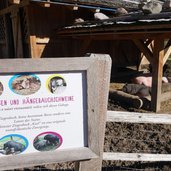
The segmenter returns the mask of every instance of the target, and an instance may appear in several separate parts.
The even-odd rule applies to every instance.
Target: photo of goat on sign
[[[56,94],[62,93],[66,88],[67,85],[65,79],[60,76],[53,76],[55,77],[50,78],[48,84],[48,88],[51,93]]]

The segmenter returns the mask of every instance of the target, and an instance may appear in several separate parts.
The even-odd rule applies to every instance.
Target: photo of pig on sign
[[[2,83],[0,81],[0,96],[3,92],[3,88],[4,90]]]
[[[57,149],[62,143],[62,138],[58,133],[52,132],[46,132],[39,134],[34,140],[33,144],[35,149],[39,151],[52,151]]]
[[[14,155],[19,154],[26,150],[28,146],[28,140],[24,137],[21,135],[14,134],[10,134],[10,135],[5,136],[0,139],[0,153],[4,155]]]
[[[22,95],[28,95],[36,93],[40,88],[41,86],[41,82],[37,76],[33,74],[26,73],[24,74],[17,74],[12,77],[9,82],[9,87],[14,93]]]
[[[86,112],[84,106],[87,99],[82,97],[86,94],[84,86],[86,85],[83,81],[84,76],[83,72],[71,73],[37,73],[19,73],[12,75],[1,75],[0,80],[2,80],[2,90],[3,92],[0,96],[0,113],[1,111],[0,120],[0,157],[7,155],[37,153],[44,151],[52,151],[64,149],[85,147],[87,145],[85,124],[85,114]]]

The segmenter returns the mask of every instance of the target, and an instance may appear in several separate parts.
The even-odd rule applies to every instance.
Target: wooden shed
[[[142,54],[142,58],[144,55],[148,60],[152,66],[152,95],[151,106],[153,111],[160,111],[160,105],[162,100],[170,99],[170,93],[161,93],[162,81],[163,71],[163,67],[165,63],[170,55],[171,51],[171,40],[170,42],[171,34],[171,12],[163,12],[165,13],[146,15],[138,15],[119,17],[105,20],[101,21],[91,22],[87,22],[67,27],[58,33],[63,36],[70,36],[73,38],[80,38],[84,40],[104,40],[115,41],[128,40],[133,42]],[[130,54],[132,54],[131,50]],[[117,57],[120,58],[120,56]]]
[[[73,25],[76,18],[82,18],[86,21],[94,20],[94,12],[99,9],[105,12],[110,15],[115,15],[116,8],[117,3],[114,1],[107,1],[109,2],[98,0],[100,1],[92,1],[88,2],[81,0],[79,0],[77,4],[76,1],[70,0],[59,1],[55,0],[51,1],[29,0],[14,0],[10,1],[6,0],[2,0],[0,3],[0,29],[1,31],[0,36],[1,44],[0,49],[1,53],[1,57],[5,58],[12,57],[27,57],[36,58],[45,57],[70,56],[74,56],[83,55],[88,52],[103,53],[108,53],[113,56],[117,53],[119,53],[118,56],[124,56],[127,64],[137,63],[137,61],[131,57],[125,58],[125,54],[126,55],[130,53],[118,50],[121,48],[126,47],[127,42],[105,41],[97,41],[91,42],[91,46],[89,43],[82,40],[76,40],[69,38],[62,39],[56,35],[56,30],[64,27],[68,25]],[[114,57],[113,62],[119,65],[125,65],[125,61],[121,59],[117,60],[116,61]],[[129,49],[132,52],[131,48],[138,52],[133,43]],[[89,49],[85,49],[86,43]]]

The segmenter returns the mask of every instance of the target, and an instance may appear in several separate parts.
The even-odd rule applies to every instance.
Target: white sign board
[[[90,159],[97,158],[101,161],[102,158],[101,154],[104,137],[105,120],[105,116],[107,109],[107,99],[109,83],[111,61],[109,55],[94,55],[90,57],[66,58],[28,59],[1,59],[0,62],[0,145],[0,170],[8,170],[45,164],[74,161],[79,161]]]
[[[1,91],[0,100],[0,138],[0,157],[5,155],[18,154],[22,153],[23,154],[32,153],[42,151],[51,151],[59,149],[78,148],[87,146],[85,134],[85,118],[86,112],[83,105],[86,101],[83,95],[85,90],[83,82],[84,73],[60,73],[46,74],[20,73],[13,75],[0,76],[0,87]]]

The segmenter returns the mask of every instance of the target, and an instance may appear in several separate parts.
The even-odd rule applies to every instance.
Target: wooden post
[[[86,54],[86,51],[90,45],[92,41],[91,39],[85,39],[82,44],[80,50],[80,54],[81,56]]]
[[[164,46],[164,39],[159,39],[159,38],[154,40],[154,49],[153,53],[152,70],[152,93],[151,108],[154,112],[158,112],[160,110],[161,96],[162,79],[163,71],[163,66],[164,50],[163,52]]]
[[[107,109],[108,97],[110,78],[110,71],[111,65],[110,63],[107,65],[102,62],[99,61],[98,66],[99,64],[98,71],[98,77],[94,79],[96,79],[100,78],[100,77],[104,79],[98,79],[102,81],[98,81],[99,85],[107,85],[100,89],[99,88],[100,86],[96,87],[98,88],[98,93],[99,93],[98,98],[100,114],[99,123],[99,137],[100,153],[100,157],[96,159],[92,159],[88,161],[77,162],[76,165],[76,171],[101,171],[103,156],[103,150],[104,140],[105,130],[107,115]],[[98,58],[99,54],[97,55],[94,54],[90,56],[93,57]],[[103,96],[103,100],[102,98]]]
[[[36,42],[36,37],[37,36],[33,35],[28,36],[31,38],[29,40],[30,44],[31,58],[40,58],[40,54],[39,54]]]
[[[171,54],[171,40],[169,40],[165,47],[164,51],[165,55],[164,53],[163,65],[164,65]]]
[[[20,23],[19,10],[17,9],[16,9],[11,12],[12,26],[13,32],[14,48],[14,57],[19,58],[23,57],[23,52],[22,39],[21,30]]]
[[[10,2],[8,3],[15,4],[19,4],[20,2],[20,0],[7,0]]]

